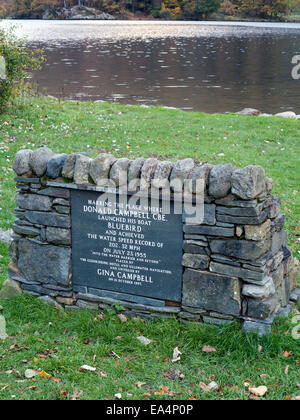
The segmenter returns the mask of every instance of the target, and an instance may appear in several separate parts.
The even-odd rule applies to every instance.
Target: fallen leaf
[[[70,396],[69,395],[69,392],[67,391],[61,390],[60,392],[61,396],[66,397]]]
[[[143,336],[138,336],[137,338],[141,344],[145,345],[146,346],[147,346],[153,341]]]
[[[208,386],[209,390],[214,391],[218,390],[219,389],[219,385],[214,381],[212,381],[212,382],[208,384]]]
[[[287,374],[288,376],[289,370],[289,365],[287,365],[284,372],[286,376]]]
[[[176,369],[172,369],[169,371],[164,371],[164,377],[171,380],[175,380],[179,379],[181,380],[185,378],[185,376],[180,370]]]
[[[43,370],[37,375],[41,378],[43,378],[47,379],[51,378],[51,375],[46,372]]]
[[[5,340],[8,336],[6,332],[6,321],[4,317],[5,316],[0,315],[0,340]]]
[[[163,394],[168,393],[169,389],[168,387],[162,385],[158,388],[160,389],[156,392],[154,392],[154,395],[165,395]]]
[[[39,374],[35,371],[31,369],[27,369],[24,374],[27,379],[30,379],[38,375]]]
[[[109,357],[113,357],[119,359],[120,359],[120,356],[115,353],[114,351],[110,350],[107,355]]]
[[[118,317],[122,323],[127,322],[127,317],[123,314],[119,314]]]
[[[260,386],[258,387],[253,387],[249,388],[250,393],[258,397],[262,397],[268,392],[268,388],[265,386]]]
[[[79,370],[82,371],[86,371],[95,372],[96,370],[97,369],[88,365],[84,365],[82,366],[81,366]]]
[[[134,385],[138,388],[142,388],[145,384],[146,383],[138,382]]]
[[[179,350],[178,347],[175,347],[174,351],[173,349],[173,353],[172,362],[174,363],[180,361],[181,358],[180,357],[181,353],[182,354]]]
[[[201,382],[200,381],[199,386],[200,388],[206,392],[210,392],[210,389],[205,383]]]
[[[283,357],[288,358],[291,356],[292,352],[290,351],[284,351],[283,353]]]
[[[204,346],[202,349],[203,352],[208,353],[215,352],[218,351],[214,348],[210,346]]]
[[[75,391],[73,395],[72,395],[70,399],[74,401],[76,401],[83,393],[83,392],[79,390],[80,391]]]

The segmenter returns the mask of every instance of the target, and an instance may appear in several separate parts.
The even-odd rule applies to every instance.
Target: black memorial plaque
[[[73,284],[83,286],[178,302],[181,302],[182,284],[182,215],[174,214],[172,202],[170,214],[164,214],[161,200],[156,200],[156,204],[139,202],[132,204],[127,200],[127,196],[87,191],[73,190],[71,194],[72,226],[72,262]]]

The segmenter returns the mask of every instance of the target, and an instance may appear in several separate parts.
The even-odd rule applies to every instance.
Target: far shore
[[[162,23],[185,24],[218,24],[234,25],[241,24],[241,25],[248,24],[266,24],[264,25],[273,24],[300,24],[300,12],[299,15],[289,15],[284,18],[276,19],[247,18],[239,16],[234,17],[230,16],[225,16],[213,15],[205,20],[165,19],[150,17],[152,16],[135,17],[123,19],[119,17],[114,17],[113,19],[83,18],[50,18],[50,19],[31,17],[10,17],[0,18],[0,21],[28,20],[37,21],[47,21],[45,22],[53,21],[74,22],[78,21],[82,22],[110,22],[108,23],[119,22],[142,23],[157,23],[164,24]]]
[[[300,23],[300,19],[297,21],[281,21],[275,20],[271,21],[255,20],[193,20],[173,20],[151,19],[116,19],[112,20],[94,19],[54,19],[12,18],[0,19],[0,23],[19,22],[44,22],[67,23],[69,24],[78,22],[82,23],[83,22],[91,24],[98,23],[113,25],[128,23],[134,25],[140,25],[144,24],[151,25],[160,25],[164,24],[173,25],[192,25],[215,26],[237,26],[246,27],[250,26],[255,27],[279,27],[285,29],[293,28],[294,26],[298,28]]]

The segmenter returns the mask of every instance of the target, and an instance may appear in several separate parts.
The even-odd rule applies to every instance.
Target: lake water
[[[17,25],[17,35],[27,37],[27,42],[32,48],[41,47],[45,49],[47,61],[42,71],[33,73],[33,80],[50,95],[67,99],[90,100],[105,100],[118,103],[131,104],[161,105],[189,110],[212,112],[237,111],[245,107],[252,107],[272,113],[290,110],[300,113],[300,103],[299,98],[300,82],[292,79],[292,57],[300,53],[300,24],[279,24],[200,22],[103,21],[16,21],[12,22],[2,21],[0,26]]]

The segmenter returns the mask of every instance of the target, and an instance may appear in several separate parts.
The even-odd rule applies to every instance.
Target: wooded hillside
[[[103,12],[109,13],[118,18],[129,19],[135,17],[148,17],[166,19],[186,19],[199,20],[204,19],[215,12],[219,12],[225,15],[234,16],[255,17],[267,19],[272,19],[287,15],[290,11],[300,9],[300,4],[299,0],[197,0],[103,0],[1,0],[0,5],[0,17],[31,18],[42,18],[44,14],[47,10],[60,10],[67,9],[74,6],[82,6],[94,8]],[[62,12],[61,16],[63,19],[64,15]]]

